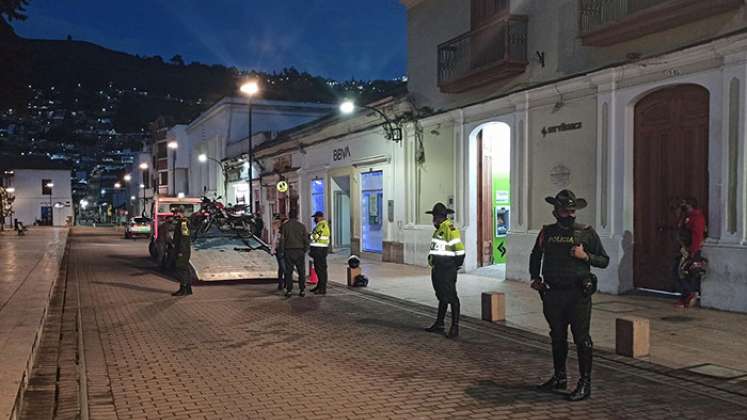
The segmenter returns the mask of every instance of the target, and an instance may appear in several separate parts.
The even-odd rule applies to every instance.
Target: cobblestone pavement
[[[77,229],[71,237],[70,280],[80,284],[90,418],[291,418],[295,419],[370,418],[636,418],[743,418],[747,402],[743,397],[684,382],[631,365],[604,360],[595,365],[593,399],[578,403],[566,403],[562,395],[536,392],[532,387],[550,371],[551,359],[545,338],[474,320],[464,321],[463,335],[458,341],[422,332],[433,316],[427,308],[335,287],[326,297],[282,298],[271,284],[222,284],[194,287],[195,295],[178,299],[170,296],[177,283],[158,273],[148,258],[145,241],[127,241],[99,231]],[[569,371],[575,372],[575,360],[569,360]]]

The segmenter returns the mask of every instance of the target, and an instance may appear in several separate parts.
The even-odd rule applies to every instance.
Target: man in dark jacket
[[[294,266],[298,273],[299,279],[299,296],[305,296],[305,255],[308,251],[310,246],[310,241],[308,232],[305,226],[297,220],[298,216],[296,209],[289,212],[289,220],[281,226],[279,248],[285,255],[285,273],[286,297],[291,296],[293,287],[293,274]]]
[[[586,200],[576,198],[572,191],[563,190],[554,197],[547,197],[546,201],[554,206],[553,214],[557,221],[553,224],[544,226],[538,236],[530,257],[530,273],[532,280],[532,288],[538,290],[543,302],[543,313],[549,325],[552,344],[554,374],[552,378],[538,387],[542,390],[554,390],[567,388],[566,363],[568,349],[567,334],[570,326],[577,349],[580,377],[577,387],[567,398],[573,402],[589,398],[591,391],[590,381],[593,343],[589,334],[591,315],[591,296],[596,290],[596,278],[591,272],[590,267],[606,268],[609,263],[609,259],[596,232],[589,226],[575,223],[575,212],[588,206]]]
[[[192,295],[191,283],[192,279],[189,267],[189,262],[191,255],[191,243],[189,221],[184,215],[184,210],[181,206],[174,210],[174,242],[175,266],[176,274],[180,282],[180,289],[171,295],[176,296]]]

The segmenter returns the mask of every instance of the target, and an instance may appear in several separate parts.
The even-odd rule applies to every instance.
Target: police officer
[[[312,216],[316,225],[311,233],[310,256],[313,260],[314,268],[318,277],[318,285],[311,290],[311,292],[320,295],[325,295],[327,290],[327,282],[328,278],[327,271],[327,258],[331,232],[328,222],[325,220],[323,212],[317,211]]]
[[[432,269],[431,273],[432,283],[438,302],[438,314],[435,323],[425,331],[440,333],[444,333],[444,320],[448,306],[451,305],[452,322],[447,338],[457,338],[459,333],[460,302],[456,291],[457,269],[462,266],[465,256],[464,246],[461,241],[459,232],[448,217],[453,211],[440,202],[435,204],[432,210],[425,213],[433,216],[433,224],[436,229],[432,238],[428,259],[429,265]]]
[[[309,247],[309,236],[305,225],[297,221],[298,213],[296,209],[291,209],[288,216],[289,220],[281,225],[280,230],[279,250],[285,255],[285,281],[286,290],[285,297],[291,297],[293,286],[293,273],[294,269],[297,271],[299,279],[299,297],[305,297],[305,255]]]
[[[174,237],[175,267],[177,277],[180,282],[180,289],[171,295],[173,296],[183,296],[192,294],[191,283],[192,279],[189,268],[189,262],[191,254],[191,242],[189,221],[184,215],[184,208],[180,206],[174,210],[174,219],[173,223],[175,224]]]
[[[591,371],[593,343],[589,334],[591,315],[591,296],[596,290],[596,277],[590,272],[590,267],[606,268],[609,263],[609,259],[596,232],[590,226],[575,223],[576,210],[584,209],[587,205],[586,200],[577,198],[571,190],[562,190],[554,197],[546,197],[546,201],[554,206],[553,214],[557,221],[553,224],[544,226],[538,236],[530,257],[530,272],[532,280],[532,288],[538,290],[543,301],[543,313],[549,325],[552,344],[554,375],[546,382],[537,387],[542,390],[567,389],[566,362],[568,348],[567,331],[570,326],[577,349],[580,378],[576,389],[567,396],[570,401],[577,401],[589,398],[591,391]]]

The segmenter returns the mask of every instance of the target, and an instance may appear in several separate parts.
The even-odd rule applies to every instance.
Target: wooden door
[[[479,155],[478,160],[477,212],[478,214],[478,265],[481,266],[491,265],[493,253],[493,227],[492,223],[493,219],[492,214],[493,207],[492,186],[492,159],[486,147],[482,129],[478,134],[477,139]]]
[[[680,200],[687,197],[695,197],[707,218],[708,192],[708,141],[709,95],[706,89],[693,85],[682,85],[653,92],[639,101],[635,108],[634,173],[634,287],[668,291],[674,291],[673,262],[678,250],[677,233],[677,208]]]

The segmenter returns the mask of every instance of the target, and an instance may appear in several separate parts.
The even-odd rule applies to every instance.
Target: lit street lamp
[[[384,119],[385,123],[384,128],[386,139],[398,142],[402,140],[402,129],[383,112],[377,108],[364,105],[357,105],[351,100],[345,100],[340,104],[339,109],[342,114],[348,115],[354,113],[357,107],[367,109],[375,112]]]
[[[168,148],[172,150],[172,184],[171,182],[172,188],[172,195],[174,195],[176,191],[175,178],[175,173],[176,167],[175,169],[176,159],[176,152],[178,148],[178,143],[175,141],[170,141],[167,145]]]
[[[128,173],[123,176],[123,178],[124,182],[129,185],[130,182],[132,178],[130,174]],[[130,215],[131,205],[127,205],[127,211]],[[127,189],[128,193],[130,191],[129,187],[128,185]],[[129,201],[133,201],[135,200],[131,200]]]
[[[141,171],[141,177],[142,183],[141,181],[140,187],[142,190],[142,206],[141,215],[144,216],[145,214],[146,199],[145,194],[145,171],[148,170],[148,164],[145,162],[143,162],[139,164],[139,168]]]
[[[49,188],[49,201],[50,221],[50,226],[54,225],[53,224],[53,207],[52,203],[53,193],[52,188],[54,187],[54,183],[49,181],[46,185],[47,188]]]
[[[249,183],[249,202],[250,214],[254,214],[252,167],[253,162],[252,131],[252,97],[259,92],[259,86],[257,81],[251,80],[243,84],[240,89],[248,98],[248,145],[249,149],[248,154],[249,169],[248,173]]]
[[[209,157],[205,153],[198,155],[198,161],[201,163],[206,163],[208,160],[214,162],[220,166],[223,177],[224,189],[224,194],[226,194],[225,200],[227,199],[227,178],[224,166],[219,160]]]

